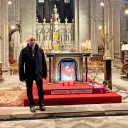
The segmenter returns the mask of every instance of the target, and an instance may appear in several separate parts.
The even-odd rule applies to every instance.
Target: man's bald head
[[[32,36],[26,41],[28,42],[30,47],[34,47],[36,43],[36,38]]]

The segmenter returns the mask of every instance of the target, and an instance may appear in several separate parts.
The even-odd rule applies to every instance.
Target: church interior
[[[104,103],[108,102],[113,103],[121,103],[121,96],[115,93],[111,92],[112,88],[112,69],[116,67],[116,68],[120,69],[120,78],[124,80],[124,81],[128,79],[128,18],[128,0],[0,0],[0,80],[4,83],[4,73],[8,73],[10,76],[14,75],[18,76],[18,61],[20,52],[22,48],[26,47],[28,38],[32,36],[36,38],[37,43],[43,50],[45,54],[48,70],[48,79],[44,83],[45,88],[46,100],[46,105],[61,104],[70,104],[70,99],[68,103],[66,100],[68,98],[75,101],[71,104],[91,103],[95,103],[95,98],[90,102],[87,95],[81,96],[84,94],[92,94],[92,98],[96,96],[95,94],[100,94],[96,97],[100,99],[97,103]],[[104,75],[103,85],[97,84],[95,80],[99,74],[103,73]],[[26,96],[24,100],[24,105],[27,106],[28,102]],[[60,100],[57,103],[49,94],[53,94],[55,99]],[[87,98],[89,102],[83,102],[83,98]],[[79,102],[74,99],[77,97],[79,97]],[[34,87],[34,94],[38,93]],[[80,94],[73,97],[72,98],[72,94],[76,94]],[[69,92],[71,95],[66,95],[65,99],[64,94],[68,94]],[[106,94],[107,99],[102,101],[105,97]],[[51,104],[47,101],[52,100]],[[91,79],[90,74],[93,74]],[[104,96],[101,95],[105,92]],[[57,88],[61,88],[58,91]],[[111,97],[115,97],[113,100]],[[35,99],[37,103],[37,98],[35,98]],[[63,95],[56,97],[61,94]],[[107,97],[108,94],[110,97]]]

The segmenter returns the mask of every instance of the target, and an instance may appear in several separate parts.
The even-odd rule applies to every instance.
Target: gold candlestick
[[[102,44],[105,50],[104,57],[104,59],[111,59],[110,53],[110,49],[109,45],[110,43],[113,39],[113,37],[110,38],[109,34],[107,32],[105,35],[104,29],[103,27],[100,31],[101,38]]]

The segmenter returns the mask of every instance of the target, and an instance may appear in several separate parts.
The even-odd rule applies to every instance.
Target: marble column
[[[112,33],[114,40],[113,38],[112,44],[113,48],[112,46],[113,51],[112,53],[112,57],[114,57],[115,64],[118,64],[118,61],[120,64],[121,60],[118,58],[121,58],[121,49],[120,34],[120,30],[121,32],[120,25],[120,17],[121,19],[120,13],[121,15],[122,0],[111,0],[112,15]]]
[[[80,44],[86,41],[86,40],[90,40],[91,38],[91,34],[89,33],[91,33],[90,29],[91,25],[90,20],[90,0],[78,0],[79,2],[79,7],[78,5],[79,9],[78,17],[79,21],[79,50],[80,48]]]
[[[2,18],[0,19],[1,21],[1,28],[0,26],[1,30],[1,33],[2,39],[0,39],[1,40],[0,45],[0,58],[1,58],[0,60],[3,64],[3,70],[9,70],[9,47],[8,32],[8,0],[1,0],[1,14]]]
[[[21,33],[20,33],[21,35],[20,40],[21,38],[21,43],[24,43],[22,44],[26,43],[26,42],[28,38],[28,37],[32,36],[36,36],[36,0],[20,0],[20,12],[21,28]]]

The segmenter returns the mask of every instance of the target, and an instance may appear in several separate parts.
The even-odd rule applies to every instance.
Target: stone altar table
[[[71,62],[75,63],[75,76],[76,74],[75,79],[76,77],[75,81],[82,82],[87,82],[87,58],[90,57],[90,53],[48,53],[46,54],[49,59],[49,83],[57,83],[62,82],[61,77],[61,62]]]

